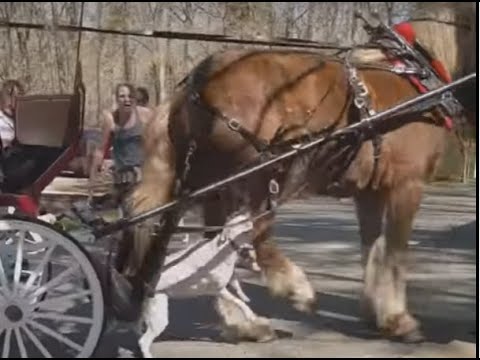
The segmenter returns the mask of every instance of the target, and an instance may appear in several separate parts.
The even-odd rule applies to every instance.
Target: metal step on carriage
[[[31,156],[43,159],[36,176],[25,186],[19,187],[10,193],[0,193],[0,206],[9,206],[15,208],[15,214],[4,214],[0,219],[0,351],[2,358],[17,357],[88,357],[93,354],[102,334],[106,317],[103,287],[91,255],[86,251],[84,245],[70,234],[36,218],[38,214],[38,205],[42,190],[64,169],[75,154],[83,129],[85,89],[82,79],[81,66],[78,60],[73,90],[70,94],[23,96],[19,98],[16,111],[16,135],[20,146],[30,149]],[[329,135],[306,139],[291,145],[290,150],[253,165],[234,175],[198,190],[183,198],[129,219],[124,219],[90,231],[97,239],[165,212],[187,201],[192,201],[206,194],[232,184],[254,172],[300,154],[329,140],[361,133],[365,141],[370,139],[373,133],[389,131],[384,125],[384,121],[411,112],[422,112],[437,106],[455,88],[477,77],[475,73],[405,102],[393,108],[369,117],[346,128],[340,129]]]

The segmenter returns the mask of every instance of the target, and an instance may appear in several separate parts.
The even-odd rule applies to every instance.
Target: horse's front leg
[[[379,235],[375,240],[368,244],[370,248],[365,253],[365,263],[364,296],[366,301],[375,317],[377,327],[388,336],[400,338],[406,341],[420,341],[422,337],[418,329],[418,323],[407,309],[406,283],[407,265],[407,250],[414,218],[420,203],[424,184],[419,180],[411,179],[387,191],[384,198],[373,198],[369,200],[386,206],[386,221],[385,236]],[[371,212],[367,213],[365,207],[363,217],[375,215]],[[378,213],[372,221],[377,221]],[[370,235],[371,240],[374,233],[373,231]],[[361,231],[367,231],[364,227]]]
[[[314,289],[301,268],[284,255],[278,247],[273,243],[271,235],[274,217],[262,219],[256,222],[254,231],[255,237],[253,242],[256,250],[257,262],[261,269],[269,289],[273,295],[288,298],[296,309],[300,311],[309,312],[313,311],[316,305],[316,295]]]

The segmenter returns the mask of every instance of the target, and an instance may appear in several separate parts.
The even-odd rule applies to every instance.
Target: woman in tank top
[[[120,217],[129,216],[129,208],[127,201],[129,195],[141,178],[141,167],[143,163],[143,138],[142,134],[144,126],[152,117],[154,111],[142,106],[137,106],[134,87],[127,83],[117,85],[115,93],[117,108],[113,111],[104,111],[102,115],[103,121],[103,129],[102,144],[96,151],[90,175],[90,183],[96,176],[99,168],[103,168],[105,156],[112,146],[114,192],[114,201],[120,212]],[[131,248],[129,231],[126,229],[118,244],[115,266],[120,272]]]
[[[142,134],[144,125],[149,121],[152,115],[152,111],[147,108],[137,106],[134,87],[131,84],[125,83],[117,85],[115,92],[117,107],[114,111],[105,111],[102,113],[103,123],[103,133],[101,146],[97,148],[91,174],[91,178],[95,177],[99,168],[103,166],[106,153],[112,146],[112,154],[114,169],[113,173],[116,202],[123,208],[124,206],[123,201],[132,188],[141,178],[141,167],[143,163],[143,153]]]

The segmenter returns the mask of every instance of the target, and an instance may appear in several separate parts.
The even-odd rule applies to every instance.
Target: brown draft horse
[[[183,176],[182,189],[194,190],[230,175],[246,164],[254,162],[258,157],[258,152],[249,140],[227,126],[225,119],[233,119],[256,138],[269,142],[278,137],[282,140],[327,129],[340,128],[358,120],[358,114],[352,105],[352,95],[343,61],[308,52],[287,51],[231,50],[212,55],[193,70],[169,104],[158,109],[156,119],[145,133],[146,161],[144,167],[144,178],[132,196],[133,212],[137,214],[162,205],[179,195],[176,185]],[[206,198],[203,204],[205,223],[209,225],[223,225],[227,214],[239,207],[241,201],[257,214],[265,210],[269,196],[269,181],[274,177],[280,185],[280,198],[289,198],[305,188],[317,194],[340,194],[354,197],[361,235],[364,278],[363,302],[376,325],[386,335],[408,339],[420,335],[418,323],[407,309],[406,278],[407,245],[411,234],[413,221],[420,204],[424,184],[433,173],[441,157],[446,135],[442,120],[433,113],[424,113],[415,121],[386,134],[382,138],[378,161],[375,165],[372,141],[363,142],[337,183],[335,193],[331,192],[329,171],[323,164],[328,161],[324,151],[316,151],[286,163],[280,171],[260,171],[242,182]],[[291,299],[298,309],[309,310],[315,301],[315,293],[303,271],[282,253],[271,239],[273,216],[257,219],[254,242],[258,260],[271,293]],[[457,38],[470,39],[469,50],[475,46],[475,36],[469,37],[470,29],[446,22],[424,20],[413,23],[418,39],[435,57],[443,62],[454,78],[475,71],[475,61],[468,67],[460,63],[465,59],[454,55],[459,50]],[[406,78],[388,71],[366,68],[358,61],[354,64],[368,90],[375,110],[380,111],[418,95],[418,91]],[[175,222],[175,214],[169,214],[163,232],[150,236],[150,223],[137,226],[134,247],[125,275],[138,275],[141,265],[148,282],[153,266],[158,270],[158,254],[165,250]],[[192,138],[196,146],[190,147]]]

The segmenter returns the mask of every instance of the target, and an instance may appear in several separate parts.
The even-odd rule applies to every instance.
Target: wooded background
[[[344,46],[363,42],[366,38],[361,21],[355,20],[353,13],[358,10],[365,13],[375,10],[388,25],[406,19],[416,7],[423,6],[423,2],[277,2],[273,3],[261,2],[178,2],[174,3],[140,2],[85,2],[83,25],[101,28],[128,30],[164,30],[231,35],[237,38],[266,40],[276,37],[284,37],[334,42]],[[81,56],[83,75],[87,90],[85,123],[87,127],[98,127],[100,111],[113,106],[113,91],[117,83],[126,81],[148,88],[150,95],[150,106],[154,106],[163,100],[194,65],[207,55],[217,50],[240,45],[169,39],[158,39],[87,33],[82,33]],[[77,33],[71,32],[0,28],[0,81],[14,77],[24,83],[29,93],[55,93],[72,91],[77,40]],[[0,4],[0,19],[37,23],[79,25],[81,2],[5,2]]]

